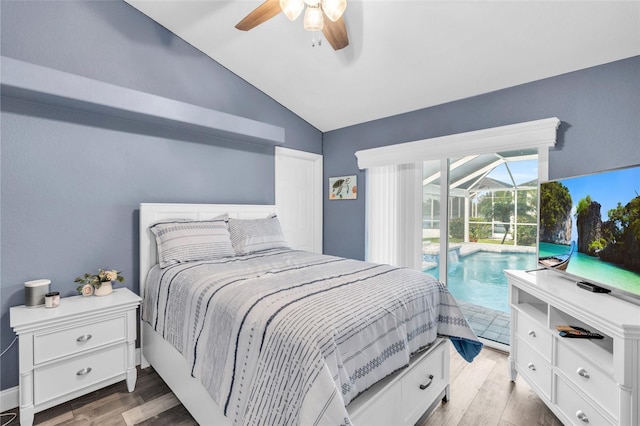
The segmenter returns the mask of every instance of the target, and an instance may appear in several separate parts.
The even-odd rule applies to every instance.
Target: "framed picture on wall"
[[[357,198],[357,175],[347,176],[333,177],[329,178],[329,200],[352,200]]]

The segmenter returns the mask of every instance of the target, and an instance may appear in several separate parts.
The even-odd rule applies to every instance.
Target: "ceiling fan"
[[[295,20],[306,6],[304,17],[304,28],[310,31],[322,31],[327,40],[335,50],[340,50],[349,44],[346,28],[342,15],[346,7],[346,0],[266,0],[238,23],[235,27],[240,30],[247,31],[265,22],[283,11],[289,20]]]

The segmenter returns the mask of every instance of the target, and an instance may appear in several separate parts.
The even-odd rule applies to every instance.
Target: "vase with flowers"
[[[82,276],[76,278],[74,282],[78,283],[77,291],[86,296],[93,294],[97,296],[105,296],[112,293],[113,289],[112,284],[113,281],[124,282],[124,277],[120,275],[120,272],[116,270],[111,270],[99,269],[97,274],[92,274],[86,273]]]

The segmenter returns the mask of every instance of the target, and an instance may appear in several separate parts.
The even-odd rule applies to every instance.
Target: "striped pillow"
[[[228,222],[232,245],[236,255],[240,255],[249,254],[258,251],[276,248],[288,248],[288,244],[285,240],[277,215],[271,215],[264,219],[259,219],[243,220],[230,218]]]
[[[234,252],[225,220],[216,218],[212,220],[202,221],[179,221],[158,223],[150,227],[156,239],[158,258],[158,262],[161,268],[178,263],[217,259],[217,258],[234,256]]]

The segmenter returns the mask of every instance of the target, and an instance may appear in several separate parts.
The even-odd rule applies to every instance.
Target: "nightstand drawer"
[[[526,342],[540,354],[543,358],[549,362],[551,361],[551,355],[552,337],[544,325],[525,314],[520,311],[517,311],[516,326],[516,336]]]
[[[39,404],[47,401],[125,373],[126,367],[126,344],[118,344],[111,347],[100,350],[48,365],[34,370],[34,403]]]
[[[34,336],[34,363],[35,365],[69,355],[108,344],[126,340],[126,318],[123,314],[122,316],[112,318],[98,322],[79,325],[75,327],[43,334],[38,334]]]
[[[558,368],[576,387],[580,389],[606,409],[611,414],[616,413],[618,408],[618,388],[612,376],[608,375],[598,368],[590,361],[585,358],[578,352],[571,349],[572,341],[566,341],[559,339],[557,350],[557,364]]]

